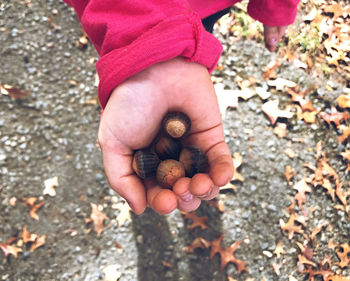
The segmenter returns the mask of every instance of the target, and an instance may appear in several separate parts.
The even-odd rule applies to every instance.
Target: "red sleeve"
[[[173,58],[181,55],[189,61],[197,62],[207,67],[210,72],[215,66],[220,56],[222,49],[220,42],[212,35],[204,30],[198,15],[192,11],[186,0],[92,0],[64,0],[75,9],[83,27],[101,57],[96,66],[100,81],[98,89],[98,95],[102,108],[104,108],[111,92],[115,87],[126,79],[153,64]]]
[[[273,26],[284,26],[289,25],[293,23],[296,17],[299,0],[250,0],[248,6],[248,12],[250,16],[266,25]]]

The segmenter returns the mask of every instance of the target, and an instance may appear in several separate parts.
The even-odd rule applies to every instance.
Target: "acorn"
[[[206,172],[208,165],[208,161],[206,156],[199,148],[192,146],[187,146],[182,149],[179,157],[179,161],[183,164],[185,168],[186,176],[191,177],[198,173],[202,173]]]
[[[172,159],[168,159],[163,161],[158,165],[157,171],[157,175],[156,175],[158,183],[164,187],[168,188],[172,188],[177,180],[183,177],[185,177],[185,172],[184,165],[178,161]]]
[[[170,138],[163,136],[156,141],[154,148],[155,146],[155,151],[161,160],[169,159],[173,159],[178,160],[181,149],[181,143],[179,140]]]
[[[181,112],[169,112],[164,118],[162,124],[162,126],[166,134],[173,138],[178,139],[183,137],[187,135],[190,130],[191,124],[190,118],[185,114]]]
[[[140,150],[136,151],[133,157],[132,166],[133,169],[138,176],[144,179],[156,176],[157,170],[157,168],[160,162],[160,160],[157,154],[156,153],[149,150],[143,149],[144,150]]]

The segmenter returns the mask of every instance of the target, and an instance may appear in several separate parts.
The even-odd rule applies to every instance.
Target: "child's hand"
[[[283,36],[284,35],[287,28],[287,26],[270,26],[264,25],[264,39],[266,48],[271,52],[273,52],[276,50],[276,46],[279,41]]]
[[[219,187],[224,185],[233,177],[233,164],[229,149],[225,142],[220,114],[214,89],[207,69],[202,65],[185,61],[181,58],[176,58],[152,66],[125,81],[116,88],[111,95],[100,121],[99,134],[99,141],[102,151],[105,170],[110,186],[124,198],[136,214],[141,214],[148,205],[160,214],[167,214],[178,208],[184,211],[191,211],[197,209],[202,199],[206,200],[214,198],[219,191]],[[142,181],[132,170],[131,165],[134,150],[146,147],[151,143],[160,129],[161,120],[168,111],[182,111],[190,117],[192,123],[191,134],[187,137],[186,143],[200,147],[206,154],[210,165],[208,174],[198,174],[191,178],[183,178],[177,181],[172,191],[168,189],[163,189],[153,180]]]

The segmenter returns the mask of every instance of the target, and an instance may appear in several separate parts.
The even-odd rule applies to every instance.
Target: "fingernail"
[[[207,197],[212,193],[213,189],[214,188],[210,188],[210,189],[205,195],[197,196],[199,199],[202,199]]]
[[[187,191],[178,197],[180,198],[180,199],[185,202],[189,202],[193,200],[194,199],[194,195],[193,195],[188,191]]]

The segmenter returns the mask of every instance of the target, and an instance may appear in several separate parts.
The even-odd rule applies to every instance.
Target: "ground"
[[[125,202],[109,188],[105,178],[97,138],[97,132],[100,109],[96,99],[97,79],[95,66],[98,56],[90,43],[76,44],[85,37],[73,10],[60,1],[6,1],[0,4],[0,83],[2,90],[0,97],[0,221],[0,280],[144,280],[186,280],[190,281],[259,280],[309,280],[312,272],[326,270],[339,279],[329,279],[316,275],[315,280],[344,280],[350,273],[346,245],[349,241],[349,165],[344,155],[349,151],[349,143],[338,139],[345,129],[332,122],[328,125],[321,113],[331,113],[330,108],[337,105],[336,98],[349,92],[344,81],[335,76],[315,75],[306,69],[283,58],[280,53],[270,54],[261,43],[248,39],[238,39],[217,28],[215,33],[224,45],[224,52],[212,77],[220,95],[243,93],[245,87],[253,91],[257,87],[267,90],[272,96],[265,98],[255,95],[234,105],[234,97],[223,116],[226,140],[238,164],[234,184],[221,192],[214,204],[203,203],[197,212],[197,216],[207,218],[199,227],[192,228],[194,222],[178,211],[166,216],[160,216],[149,210],[139,216],[129,215]],[[277,64],[276,76],[295,83],[302,89],[312,89],[308,96],[317,112],[316,121],[308,123],[297,115],[298,107],[285,92],[286,86],[279,90],[270,84],[272,73],[266,78],[266,70]],[[234,257],[245,262],[247,271],[239,272],[232,262],[221,270],[219,253],[210,259],[210,252],[214,247],[195,248],[191,254],[186,247],[199,237],[212,242],[223,233],[222,249],[240,240]],[[292,118],[279,118],[277,124],[272,124],[262,106],[271,100],[279,100],[281,110],[292,104]],[[92,202],[106,215],[101,233],[94,231],[91,219]],[[305,201],[298,206],[296,185],[305,180]],[[55,194],[45,194],[45,181],[56,177],[58,181],[54,188]],[[286,137],[279,137],[274,132],[278,124],[287,124]],[[15,98],[10,85],[29,94],[21,99]],[[287,165],[294,169],[294,175],[288,181],[285,174]],[[298,230],[294,234],[286,224],[292,218],[297,218],[291,225]],[[313,177],[320,170],[327,172],[321,175],[322,184]],[[345,198],[331,193],[336,190],[345,192]],[[345,118],[340,118],[340,125],[347,126]],[[340,113],[349,112],[337,106]],[[327,179],[332,187],[326,188]],[[26,228],[30,235],[24,235]]]

